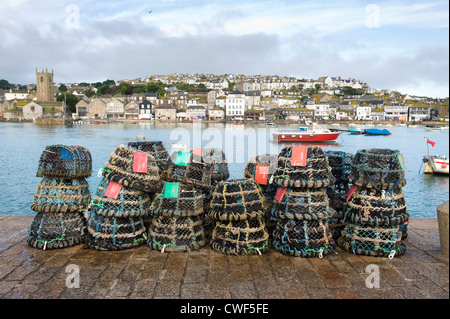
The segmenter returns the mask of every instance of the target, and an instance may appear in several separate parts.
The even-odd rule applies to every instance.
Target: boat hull
[[[428,161],[425,166],[424,173],[429,174],[438,174],[449,175],[449,161],[448,159],[438,158],[433,158],[432,156],[432,162]]]
[[[273,133],[273,139],[278,142],[331,142],[337,140],[341,133],[340,132],[326,133],[302,133],[289,132],[285,133]]]

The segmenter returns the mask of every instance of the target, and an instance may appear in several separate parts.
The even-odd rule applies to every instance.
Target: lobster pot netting
[[[342,233],[342,235],[338,240],[338,245],[343,249],[356,255],[361,255],[385,257],[393,258],[394,256],[404,254],[407,249],[402,241],[402,230],[398,227],[373,227],[361,226],[353,224],[347,224]]]
[[[284,147],[281,151],[278,157],[278,167],[273,176],[274,178],[273,183],[283,187],[310,188],[320,188],[329,186],[335,184],[335,179],[331,172],[331,168],[328,162],[328,158],[321,147],[310,145],[307,147],[306,162],[306,166],[292,166],[292,152],[295,146],[293,147]]]
[[[331,168],[333,176],[335,177],[337,183],[348,183],[348,179],[352,168],[353,154],[348,153],[340,151],[326,151],[325,154],[327,155],[329,164]]]
[[[80,211],[87,209],[91,199],[91,195],[87,181],[83,178],[76,179],[60,178],[43,177],[38,186],[32,202],[31,209],[36,212],[51,213],[62,213]]]
[[[408,221],[410,216],[406,209],[406,203],[402,189],[398,188],[387,191],[370,188],[365,188],[357,187],[347,203],[347,210],[345,214],[345,221],[351,223],[363,226],[397,226]]]
[[[111,251],[128,249],[136,247],[145,243],[147,239],[146,234],[146,229],[143,221],[141,217],[125,217],[105,216],[94,213],[91,213],[89,218],[85,240],[88,247],[99,250],[106,250]]]
[[[86,221],[83,213],[76,211],[77,212],[54,213],[48,213],[38,212],[35,216],[28,230],[28,236],[27,243],[32,247],[45,250],[48,249],[56,249],[69,247],[83,243],[83,238],[86,226]]]
[[[321,257],[334,250],[335,245],[328,227],[327,223],[321,220],[310,220],[284,219],[279,221],[273,234],[273,245],[276,250],[286,255],[298,257]]]
[[[271,179],[273,175],[276,171],[278,166],[278,154],[271,154],[267,153],[265,154],[257,155],[251,158],[246,165],[244,172],[244,178],[250,178],[256,180],[257,171],[257,167],[260,166],[268,167],[267,175],[264,179],[264,183],[259,183],[266,200],[271,201],[274,199],[277,190],[277,186],[271,183]]]
[[[152,221],[149,228],[147,245],[151,248],[163,252],[185,252],[201,248],[206,244],[204,232],[201,219],[198,216],[184,217],[156,216]]]
[[[120,145],[111,153],[108,161],[103,169],[103,176],[110,180],[118,183],[128,188],[148,192],[158,192],[160,179],[159,169],[153,156],[143,152],[142,153],[146,155],[146,165],[143,165],[138,172],[135,166],[138,166],[135,153],[140,154],[132,149],[122,145]]]
[[[266,229],[264,219],[260,218],[256,218],[248,220],[228,221],[221,221],[217,222],[212,234],[210,245],[214,250],[231,255],[247,255],[260,254],[267,251],[269,249],[269,245],[268,241],[269,235]]]
[[[151,213],[151,205],[152,201],[149,193],[137,190],[130,189],[107,179],[103,178],[97,190],[91,203],[90,211],[96,214],[105,216],[126,217],[145,217]],[[109,193],[112,188],[117,186],[120,190],[115,197],[108,197],[116,195]]]
[[[179,183],[178,188],[178,194],[175,198],[165,197],[166,186],[168,186],[168,183],[164,183],[162,192],[156,195],[152,203],[152,213],[155,215],[161,215],[178,217],[197,216],[201,215],[203,212],[203,195],[201,191],[190,185]]]
[[[150,154],[155,160],[156,164],[161,172],[168,169],[172,162],[170,158],[169,154],[164,145],[162,141],[138,141],[136,142],[129,142],[127,146],[139,152],[145,152]]]
[[[253,179],[232,179],[234,180],[221,181],[216,187],[212,195],[211,208],[208,214],[213,220],[243,220],[260,217],[264,216],[265,210],[265,198],[258,184]]]
[[[272,209],[272,216],[278,219],[293,219],[316,220],[327,219],[334,215],[334,210],[329,207],[328,198],[326,191],[323,187],[319,189],[287,189],[281,201],[275,200]]]
[[[89,177],[92,173],[92,158],[88,149],[82,146],[76,145],[68,146],[67,145],[55,145],[47,146],[42,153],[39,160],[38,169],[36,175],[38,177],[54,177],[77,178],[82,178]]]
[[[406,186],[405,173],[405,166],[402,154],[398,150],[380,149],[370,149],[368,150],[360,150],[354,155],[351,172],[349,178],[349,182],[355,185],[367,188],[388,189]]]
[[[192,156],[187,162],[182,165],[177,164],[177,158],[180,153],[186,153],[184,152],[174,152],[171,157],[173,164],[169,166],[168,170],[164,171],[163,174],[162,179],[166,181],[173,182],[181,182],[185,184],[190,184],[198,188],[205,189],[210,189],[212,186],[212,166],[208,164],[200,162],[196,162],[192,161]]]
[[[201,149],[201,154],[200,154],[194,150],[192,152],[192,162],[200,162],[211,166],[211,183],[213,187],[220,181],[227,180],[230,175],[228,165],[225,154],[221,149]]]

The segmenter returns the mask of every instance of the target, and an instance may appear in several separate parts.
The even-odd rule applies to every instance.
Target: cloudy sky
[[[55,69],[54,82],[90,82],[138,78],[156,74],[187,73],[287,75],[299,78],[316,79],[321,76],[338,76],[366,81],[372,89],[397,89],[404,93],[441,97],[449,97],[449,0],[406,1],[378,1],[272,0],[268,1],[238,0],[172,0],[146,1],[130,0],[114,1],[98,0],[94,1],[80,0],[63,1],[43,0],[0,0],[0,79],[22,84],[35,83],[35,68]]]

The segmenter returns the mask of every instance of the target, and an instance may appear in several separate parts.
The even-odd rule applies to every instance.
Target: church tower
[[[53,74],[54,76],[53,69],[51,73],[47,72],[47,68],[45,71],[39,72],[38,72],[36,68],[36,73],[37,95],[37,101],[55,101],[54,93],[53,78]]]

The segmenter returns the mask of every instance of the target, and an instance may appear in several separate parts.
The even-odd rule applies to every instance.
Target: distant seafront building
[[[53,69],[51,73],[49,73],[46,68],[46,71],[42,70],[42,72],[38,72],[36,67],[36,87],[37,93],[36,97],[37,101],[46,101],[51,102],[56,101],[54,94],[54,87],[53,78],[54,74]]]

